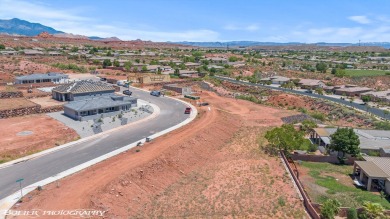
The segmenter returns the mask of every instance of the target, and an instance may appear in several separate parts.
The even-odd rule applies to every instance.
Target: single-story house
[[[34,56],[39,55],[43,55],[45,54],[41,51],[37,50],[26,49],[22,51],[24,52],[23,53],[26,55]]]
[[[355,134],[359,137],[360,143],[359,147],[360,147],[361,152],[366,153],[370,151],[374,151],[378,152],[382,148],[386,150],[390,148],[390,131],[386,130],[372,130],[358,129],[354,129]],[[330,144],[331,140],[331,135],[336,132],[337,128],[314,128],[310,134],[310,139],[313,143],[318,145],[321,152],[325,152]]]
[[[286,77],[280,76],[271,76],[273,77],[263,78],[259,80],[262,81],[271,81],[272,84],[284,84],[289,82],[290,80],[291,82],[291,79]]]
[[[379,157],[363,156],[364,161],[354,161],[353,175],[359,175],[359,181],[366,186],[368,191],[371,191],[373,183],[374,183],[377,190],[384,190],[386,194],[390,194],[390,158],[386,157]]]
[[[300,79],[300,82],[299,80],[298,85],[303,89],[311,89],[313,90],[317,88],[321,88],[325,86],[324,82],[320,81],[322,80],[308,79]]]
[[[131,110],[131,108],[137,106],[137,98],[125,96],[108,95],[104,96],[84,99],[72,101],[64,105],[64,114],[67,116],[76,120],[87,120],[99,118],[102,116],[112,116],[120,114],[121,112],[125,112]]]
[[[18,51],[10,50],[3,50],[5,51],[0,51],[0,54],[3,55],[18,55]]]
[[[194,69],[200,66],[202,64],[198,63],[189,62],[185,63],[185,66],[190,69]]]
[[[203,60],[207,60],[213,63],[227,63],[228,61],[228,59],[227,58],[219,57],[208,57],[210,58],[206,58]]]
[[[346,87],[338,89],[335,89],[335,94],[338,95],[355,96],[359,96],[363,93],[365,93],[373,90],[373,89],[366,87],[361,87],[353,86],[355,87],[347,86]]]
[[[52,98],[61,101],[71,101],[88,98],[113,94],[115,92],[115,88],[113,86],[100,82],[84,80],[66,84],[53,88],[52,93]]]
[[[217,70],[221,70],[226,68],[225,67],[216,65],[209,65],[207,66],[209,70],[212,68],[213,68]]]
[[[343,85],[337,85],[333,86],[324,86],[322,87],[325,92],[330,93],[334,93],[336,89],[340,89],[346,87]]]
[[[61,73],[56,73],[52,72],[50,73],[43,74],[39,73],[35,73],[33,74],[16,77],[15,82],[17,84],[25,84],[42,83],[47,82],[60,83],[64,83],[68,82],[68,80],[69,76],[65,74]]]
[[[238,61],[236,62],[228,62],[227,64],[236,68],[243,67],[246,65],[244,61]]]
[[[379,150],[380,157],[390,157],[390,149],[386,149],[382,148]]]
[[[374,101],[379,101],[390,102],[390,90],[386,90],[388,91],[372,91],[360,94],[362,95],[360,96],[367,96],[371,97],[371,100]]]
[[[179,70],[180,76],[181,77],[195,78],[199,77],[199,73],[197,71],[189,70]]]

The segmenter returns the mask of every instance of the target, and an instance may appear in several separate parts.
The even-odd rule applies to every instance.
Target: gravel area
[[[84,138],[102,132],[128,124],[139,120],[149,116],[153,113],[153,109],[146,101],[138,100],[138,107],[133,108],[131,111],[123,113],[122,118],[119,118],[119,115],[115,116],[109,116],[99,119],[84,121],[77,121],[65,116],[63,111],[51,113],[48,113],[47,115],[59,121],[69,127],[73,129],[79,134],[80,138]]]

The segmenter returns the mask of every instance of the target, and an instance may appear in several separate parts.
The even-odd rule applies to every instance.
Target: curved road
[[[221,80],[229,81],[229,82],[238,84],[254,86],[277,90],[301,95],[305,95],[311,97],[325,99],[331,101],[351,107],[364,111],[369,112],[377,116],[378,117],[385,119],[390,119],[390,115],[389,114],[385,115],[384,111],[380,109],[376,108],[369,107],[368,109],[366,105],[362,105],[355,103],[351,103],[350,101],[346,100],[338,99],[327,96],[311,93],[306,93],[301,91],[282,88],[280,87],[274,87],[258,84],[256,84],[248,82],[238,81],[233,79],[217,76],[214,77],[217,78]]]
[[[23,178],[23,186],[30,185],[93,159],[127,145],[145,138],[157,132],[164,130],[180,123],[188,118],[189,114],[184,114],[185,104],[170,98],[162,97],[156,97],[152,96],[147,92],[136,89],[131,89],[134,97],[148,101],[156,105],[160,108],[160,113],[157,117],[142,123],[138,124],[136,129],[132,127],[128,129],[123,129],[95,138],[89,140],[43,156],[7,167],[0,170],[0,200],[18,191],[19,186],[16,180]]]

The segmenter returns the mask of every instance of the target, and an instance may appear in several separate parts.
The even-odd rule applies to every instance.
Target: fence
[[[291,154],[291,158],[296,161],[298,160],[302,161],[315,162],[324,162],[328,163],[337,164],[339,163],[337,156],[331,156],[317,155],[299,154]],[[345,164],[353,164],[356,159],[357,158],[352,157],[348,157],[346,161],[345,159]]]
[[[312,204],[309,198],[306,194],[301,183],[298,178],[295,172],[292,168],[289,161],[288,161],[283,152],[281,152],[282,159],[284,160],[297,186],[304,200],[304,205],[306,209],[310,216],[314,219],[320,219],[320,217],[315,208]]]

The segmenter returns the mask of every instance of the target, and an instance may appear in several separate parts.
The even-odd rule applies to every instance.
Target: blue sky
[[[114,0],[110,1],[88,0],[79,1],[73,0],[60,1],[50,0],[0,0],[0,19],[20,18],[33,22],[38,22],[65,32],[82,35],[107,37],[116,36],[124,40],[132,40],[137,39],[157,41],[221,41],[246,40],[274,42],[301,42],[305,43],[326,42],[377,42],[390,41],[390,0],[329,0],[325,1],[303,0],[272,0],[267,1],[253,0],[132,0]]]

